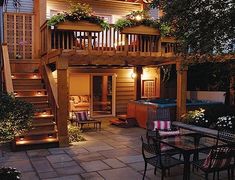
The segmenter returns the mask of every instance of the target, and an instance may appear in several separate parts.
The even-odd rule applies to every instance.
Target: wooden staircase
[[[10,60],[14,93],[15,97],[18,99],[32,103],[35,111],[33,119],[32,127],[28,132],[16,137],[13,145],[13,149],[17,151],[20,150],[41,148],[58,147],[58,141],[56,123],[48,98],[47,90],[45,89],[45,85],[41,75],[38,71],[39,67],[39,60]]]

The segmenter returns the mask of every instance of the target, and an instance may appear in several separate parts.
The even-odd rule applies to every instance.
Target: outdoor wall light
[[[55,26],[51,26],[51,30],[54,30],[55,28]]]
[[[37,78],[37,74],[36,76],[34,73],[33,78]]]
[[[13,75],[11,75],[11,78],[15,78],[15,76]]]
[[[37,95],[41,95],[42,94],[40,90],[39,92],[38,90]]]
[[[25,140],[24,139],[24,136],[20,136],[19,139],[21,141]]]
[[[134,73],[131,73],[131,77],[132,79],[136,78],[137,74],[136,76],[136,73],[132,72]]]
[[[52,134],[48,134],[48,138],[52,138],[54,136]]]

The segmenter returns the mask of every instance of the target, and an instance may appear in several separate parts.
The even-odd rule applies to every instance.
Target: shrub
[[[83,141],[86,139],[81,135],[81,131],[79,127],[77,126],[72,125],[68,125],[69,142],[71,142],[69,143]]]
[[[34,113],[33,109],[32,104],[27,102],[18,100],[12,95],[2,93],[0,96],[0,141],[8,141],[13,139],[15,135],[17,135],[29,130],[30,127],[32,122],[32,118]]]
[[[14,168],[8,167],[4,167],[0,168],[0,179],[3,180],[18,180],[20,179],[20,175],[21,173]]]
[[[205,116],[205,109],[200,108],[199,110],[189,111],[184,115],[182,117],[183,120],[188,123],[191,124],[204,127],[208,127],[210,126],[210,122],[209,121]]]
[[[215,124],[215,127],[214,128],[218,130],[229,131],[234,133],[235,131],[235,116],[231,116],[227,115],[228,116],[222,116],[218,118]]]

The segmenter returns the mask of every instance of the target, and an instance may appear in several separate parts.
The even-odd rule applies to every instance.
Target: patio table
[[[184,167],[183,176],[183,180],[190,180],[190,155],[193,154],[196,156],[193,156],[197,158],[199,150],[204,150],[210,148],[212,148],[214,145],[205,146],[205,145],[199,142],[195,142],[196,139],[197,141],[197,135],[201,136],[199,135],[201,134],[194,133],[190,133],[192,134],[188,134],[174,137],[170,137],[165,139],[161,139],[160,142],[169,146],[176,149],[183,154],[184,160]]]

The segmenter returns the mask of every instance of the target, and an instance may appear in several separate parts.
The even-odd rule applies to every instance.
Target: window
[[[155,97],[156,95],[156,93],[155,80],[143,80],[142,83],[142,97],[151,98],[151,97]]]

